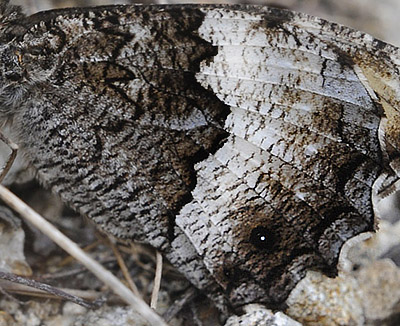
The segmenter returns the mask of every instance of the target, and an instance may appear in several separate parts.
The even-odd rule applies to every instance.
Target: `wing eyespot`
[[[259,249],[266,250],[271,250],[276,244],[277,238],[274,232],[263,226],[256,226],[251,232],[250,238],[249,240],[252,245]]]

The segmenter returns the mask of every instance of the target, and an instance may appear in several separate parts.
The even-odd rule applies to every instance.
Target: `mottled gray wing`
[[[234,307],[251,302],[281,303],[309,268],[335,276],[339,251],[346,240],[362,232],[373,230],[372,185],[383,169],[394,176],[398,143],[396,94],[393,76],[397,76],[397,50],[376,41],[366,35],[312,18],[284,11],[248,6],[227,7],[202,6],[109,7],[48,12],[5,25],[3,33],[11,42],[3,45],[3,98],[10,97],[4,105],[13,122],[18,141],[38,172],[38,176],[69,204],[116,236],[137,239],[159,248],[197,286],[218,293],[221,289]],[[393,56],[379,60],[381,52]]]
[[[3,114],[10,117],[16,140],[22,151],[37,169],[38,178],[72,207],[98,224],[106,231],[118,237],[139,240],[162,250],[196,286],[219,297],[218,287],[190,242],[175,224],[175,217],[184,205],[192,200],[191,192],[196,184],[195,163],[201,161],[220,147],[227,134],[223,127],[230,109],[211,92],[202,88],[195,78],[200,62],[216,54],[216,48],[200,38],[197,31],[205,14],[193,8],[183,10],[179,7],[164,10],[159,7],[142,7],[138,6],[50,11],[4,24],[3,37]]]
[[[191,192],[197,182],[193,164],[207,157],[227,134],[222,128],[230,109],[196,82],[194,74],[202,60],[215,54],[217,50],[194,33],[199,26],[203,14],[192,10],[185,14],[179,7],[165,12],[159,8],[125,7],[109,7],[104,9],[49,12],[30,17],[25,23],[27,28],[16,47],[27,81],[33,84],[29,90],[29,108],[18,112],[23,145],[38,171],[41,180],[75,208],[98,223],[106,230],[120,237],[140,239],[162,248],[167,235],[173,232],[175,214],[191,199]]]
[[[372,186],[383,169],[395,176],[399,148],[398,89],[398,50],[361,33],[307,16],[268,9],[249,8],[244,12],[221,8],[206,11],[207,15],[199,31],[202,37],[218,47],[218,53],[211,61],[202,63],[197,79],[206,88],[210,87],[222,101],[232,108],[225,125],[230,135],[222,148],[197,165],[198,181],[192,205],[185,206],[177,220],[227,294],[235,306],[249,301],[277,303],[285,299],[289,292],[304,275],[307,268],[320,270],[329,275],[335,275],[339,252],[344,242],[355,235],[374,228],[374,213],[372,205]]]
[[[364,40],[349,47],[335,36],[349,31],[307,17],[286,12],[261,9],[239,13],[228,9],[209,10],[199,32],[203,38],[218,46],[218,54],[209,62],[203,63],[197,78],[205,88],[209,87],[232,109],[225,126],[230,135],[223,147],[198,165],[198,180],[192,205],[184,207],[177,221],[202,256],[208,267],[226,290],[231,302],[238,305],[250,301],[277,303],[285,299],[292,287],[304,276],[306,268],[316,269],[335,276],[338,257],[344,241],[359,233],[373,229],[374,218],[370,191],[383,165],[378,137],[378,128],[383,111],[371,96],[355,70],[354,53],[365,48]]]
[[[205,14],[195,8],[125,7],[120,6],[91,9],[73,9],[45,12],[6,25],[2,35],[12,41],[3,51],[6,72],[3,71],[5,99],[13,98],[13,105],[3,105],[7,115],[11,111],[15,136],[21,150],[37,169],[38,178],[60,196],[62,200],[87,217],[99,224],[102,229],[118,237],[139,240],[162,250],[198,287],[217,293],[216,285],[189,241],[175,225],[175,218],[183,206],[192,200],[192,192],[197,182],[194,164],[206,158],[220,147],[227,134],[223,127],[230,109],[210,91],[201,87],[195,78],[200,62],[215,55],[217,49],[199,37],[197,31]]]

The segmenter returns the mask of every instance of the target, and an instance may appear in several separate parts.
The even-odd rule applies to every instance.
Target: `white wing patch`
[[[299,31],[289,24],[284,25],[285,30],[273,29],[266,31],[262,15],[232,12],[222,9],[208,10],[199,32],[203,38],[218,47],[218,53],[212,61],[203,62],[196,78],[204,88],[211,88],[218,97],[232,108],[224,127],[231,135],[220,150],[196,166],[198,181],[193,193],[193,201],[182,210],[176,221],[192,242],[197,251],[204,259],[207,268],[215,274],[215,269],[224,262],[223,255],[235,256],[242,244],[235,241],[234,218],[232,211],[243,203],[252,201],[263,203],[266,217],[282,212],[288,223],[300,219],[303,211],[295,211],[283,206],[292,201],[312,214],[316,220],[324,221],[324,207],[335,197],[338,181],[331,169],[339,169],[335,160],[322,162],[325,148],[330,148],[342,152],[354,150],[379,162],[379,147],[376,137],[380,119],[370,95],[351,66],[340,63],[337,53],[322,41],[303,30]],[[378,172],[370,173],[371,161],[359,164],[355,172],[343,186],[344,195],[362,216],[371,214],[371,207],[364,204],[370,202],[371,188]],[[301,33],[301,37],[307,44],[298,45],[295,33]],[[271,185],[280,183],[282,190],[278,196]],[[312,235],[305,232],[304,239],[311,241]],[[342,227],[339,222],[332,226],[339,231]],[[350,236],[344,227],[342,236]]]

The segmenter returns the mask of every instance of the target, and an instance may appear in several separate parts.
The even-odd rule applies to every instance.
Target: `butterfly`
[[[333,277],[337,274],[338,257],[345,241],[361,233],[375,230],[374,202],[398,189],[400,133],[398,49],[363,33],[313,17],[284,10],[251,5],[196,5],[112,6],[55,10],[24,16],[18,8],[2,0],[0,7],[0,120],[12,129],[12,138],[35,170],[38,179],[74,209],[96,223],[103,230],[119,238],[136,240],[157,248],[198,288],[208,294],[221,309],[240,307],[248,303],[263,303],[271,307],[281,305],[309,268]]]

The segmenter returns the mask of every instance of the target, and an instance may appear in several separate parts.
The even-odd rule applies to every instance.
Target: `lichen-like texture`
[[[340,249],[346,240],[375,227],[373,201],[394,190],[400,173],[399,154],[400,135],[398,50],[365,34],[301,14],[255,6],[178,5],[174,6],[115,6],[48,11],[27,17],[3,0],[0,5],[0,119],[11,126],[14,140],[36,170],[38,179],[60,196],[62,200],[115,236],[145,242],[160,250],[198,288],[205,291],[223,309],[255,302],[273,306],[282,304],[309,268],[335,277]]]

